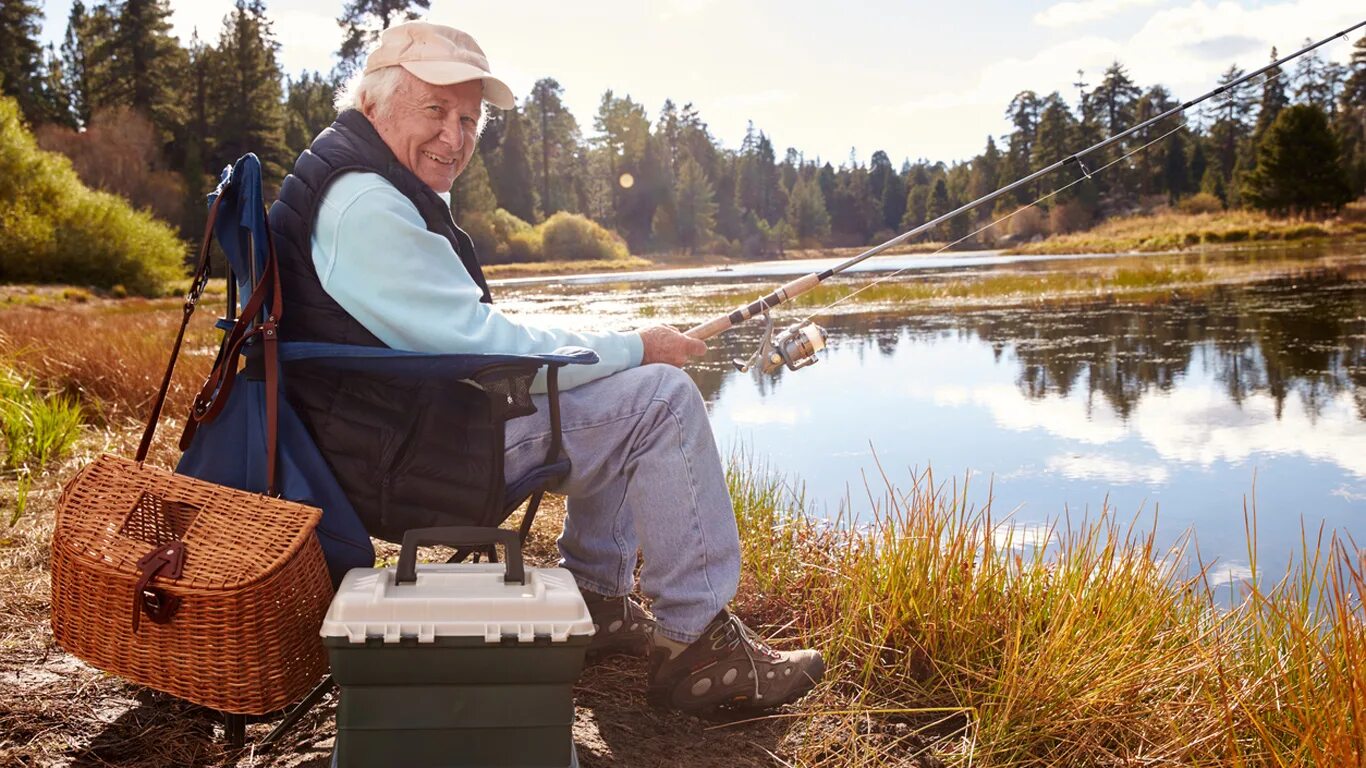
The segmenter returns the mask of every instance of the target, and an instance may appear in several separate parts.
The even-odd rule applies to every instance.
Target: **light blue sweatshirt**
[[[323,289],[346,311],[385,344],[396,349],[437,353],[548,353],[561,346],[583,346],[598,352],[600,363],[589,366],[566,366],[560,373],[560,388],[567,389],[641,364],[643,344],[638,333],[608,331],[584,333],[526,324],[479,300],[482,294],[446,238],[428,231],[416,206],[378,174],[352,171],[334,179],[320,202],[312,240],[312,258]],[[544,370],[533,385],[533,391],[545,392]]]

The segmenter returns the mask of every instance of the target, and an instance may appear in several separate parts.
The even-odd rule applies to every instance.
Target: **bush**
[[[1027,242],[1035,238],[1047,234],[1047,229],[1044,214],[1038,207],[1030,207],[1020,211],[1008,221],[1010,234],[1016,242]]]
[[[139,209],[147,208],[164,221],[180,223],[187,194],[184,182],[179,175],[163,167],[161,142],[157,130],[149,120],[133,108],[122,106],[97,109],[85,130],[78,132],[60,125],[44,125],[35,130],[35,138],[40,148],[67,156],[81,181],[92,188],[120,195]]]
[[[1085,205],[1078,201],[1069,201],[1056,204],[1052,208],[1049,215],[1049,229],[1055,234],[1063,234],[1085,229],[1090,223],[1090,214]]]
[[[542,242],[539,233],[535,231],[513,232],[503,249],[504,261],[511,263],[522,263],[543,260]]]
[[[1191,214],[1204,214],[1217,213],[1224,210],[1224,204],[1214,195],[1207,192],[1202,192],[1179,201],[1178,208],[1182,213]]]
[[[74,283],[108,288],[120,283],[133,293],[149,296],[162,294],[166,282],[183,277],[185,248],[172,229],[147,213],[132,210],[126,202],[114,195],[90,190],[81,182],[65,157],[39,149],[32,135],[23,127],[17,103],[8,97],[0,100],[0,282]]]
[[[629,258],[630,254],[625,241],[614,233],[583,216],[559,211],[537,227],[541,242],[543,257],[549,260],[619,260]]]
[[[500,207],[490,213],[477,213],[462,217],[461,226],[472,239],[481,262],[487,264],[507,263],[511,261],[531,261],[539,259],[539,241],[534,249],[528,250],[530,243],[524,242],[512,247],[511,242],[519,235],[530,235],[533,231],[531,225]]]

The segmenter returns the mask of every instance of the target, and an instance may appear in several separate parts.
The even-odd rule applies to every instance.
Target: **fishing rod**
[[[772,309],[811,290],[824,281],[869,258],[885,251],[960,215],[977,208],[1049,174],[1075,164],[1083,174],[1073,184],[1113,165],[1113,161],[1094,172],[1083,163],[1084,158],[1111,146],[1138,132],[1242,85],[1338,38],[1346,39],[1349,34],[1366,25],[1364,20],[1256,70],[1118,133],[886,241],[824,271],[809,273],[786,283],[766,295],[687,330],[684,335],[701,340],[713,338],[757,316],[762,316],[766,323],[759,349],[747,360],[736,359],[733,364],[742,372],[756,366],[766,373],[775,373],[784,366],[795,371],[817,362],[816,353],[826,347],[827,332],[808,318],[775,333]],[[1134,151],[1140,151],[1174,133],[1178,128]],[[1057,190],[1023,207],[1033,206],[1062,190]]]

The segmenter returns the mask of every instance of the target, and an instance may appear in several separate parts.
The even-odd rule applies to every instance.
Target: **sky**
[[[605,89],[643,103],[653,121],[665,99],[693,104],[724,146],[737,148],[750,120],[772,139],[780,158],[788,146],[838,165],[854,154],[863,163],[879,148],[899,164],[902,159],[965,160],[981,151],[988,135],[1002,136],[1010,130],[1003,114],[1011,97],[1022,90],[1059,91],[1075,104],[1077,74],[1093,85],[1110,62],[1119,60],[1142,87],[1161,82],[1182,99],[1207,92],[1231,63],[1247,69],[1263,66],[1273,44],[1282,54],[1366,19],[1366,3],[1359,0],[1075,0],[1034,2],[1025,0],[853,0],[819,3],[808,0],[464,0],[432,0],[428,19],[470,31],[488,54],[492,69],[522,98],[540,77],[555,77],[586,136]],[[342,35],[336,23],[342,0],[266,0],[286,74],[331,69]],[[184,42],[195,29],[206,42],[215,40],[233,0],[172,1],[174,31]],[[71,0],[47,1],[44,40],[61,42]],[[1327,47],[1325,57],[1346,62],[1352,43],[1340,39]]]

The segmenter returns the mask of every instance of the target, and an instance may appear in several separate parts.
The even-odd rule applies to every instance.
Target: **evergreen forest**
[[[486,261],[518,259],[518,237],[559,213],[588,219],[618,234],[635,254],[701,253],[758,258],[790,248],[861,246],[882,241],[1175,106],[1181,97],[1159,84],[1139,85],[1117,60],[1102,72],[1080,73],[1073,93],[1021,91],[1004,107],[1011,129],[1007,135],[986,137],[981,153],[962,163],[898,157],[906,148],[878,149],[865,164],[853,149],[844,161],[810,157],[797,147],[779,151],[764,128],[750,124],[738,148],[722,146],[703,117],[704,105],[666,101],[653,111],[628,95],[606,89],[593,116],[576,116],[564,105],[562,86],[552,77],[542,78],[509,112],[492,111],[474,160],[452,192],[453,215],[481,242]],[[332,97],[381,28],[426,11],[428,0],[347,0],[339,18],[338,64],[329,72],[284,73],[279,63],[280,46],[263,0],[238,0],[214,36],[182,42],[171,33],[169,0],[74,0],[61,45],[40,44],[41,5],[33,0],[6,0],[0,13],[0,83],[43,148],[65,154],[86,185],[122,196],[194,238],[202,226],[203,198],[222,167],[249,150],[261,157],[271,183],[278,184],[298,153],[333,119]],[[1169,206],[1197,213],[1247,207],[1309,219],[1329,215],[1366,191],[1366,35],[1343,65],[1311,52],[1292,67],[1223,93],[1201,111],[1170,119],[1087,161],[1091,171],[1151,142],[1150,146],[1002,226],[976,231],[997,217],[1067,184],[1082,172],[1075,166],[998,200],[996,208],[954,218],[930,238],[992,246],[1085,229],[1105,218]],[[1231,65],[1219,82],[1230,84],[1245,72]]]

